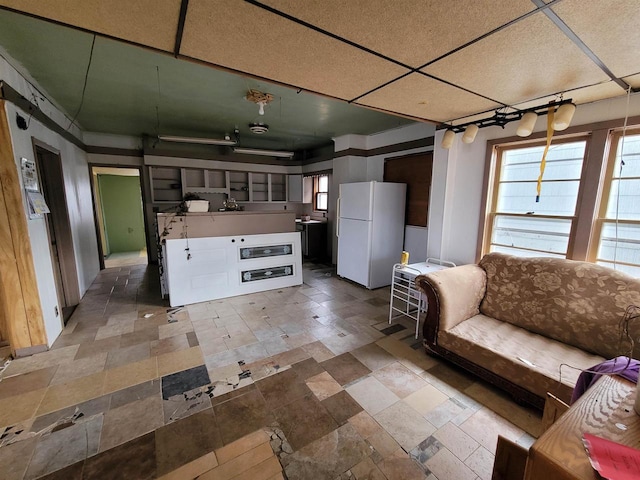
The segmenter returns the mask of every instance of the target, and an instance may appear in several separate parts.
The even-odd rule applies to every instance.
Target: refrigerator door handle
[[[339,232],[340,228],[340,200],[341,202],[340,196],[337,200],[336,215],[337,219],[336,228],[336,236],[338,237],[340,236]]]

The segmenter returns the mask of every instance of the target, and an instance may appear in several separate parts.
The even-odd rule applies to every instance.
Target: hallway
[[[387,323],[389,289],[370,291],[337,278],[330,267],[304,264],[304,285],[172,309],[160,298],[157,266],[127,266],[102,270],[50,351],[12,361],[0,377],[0,469],[6,479],[194,478],[276,478],[303,479],[490,479],[498,433],[528,447],[539,430],[540,414],[514,404],[508,397],[461,371],[426,355],[413,336],[413,324]]]

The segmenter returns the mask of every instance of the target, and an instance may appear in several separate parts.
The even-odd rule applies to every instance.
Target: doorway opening
[[[63,323],[66,324],[80,300],[80,295],[77,270],[70,221],[67,204],[60,152],[33,138],[33,144],[42,193],[50,210],[49,214],[44,214],[47,230],[58,303],[60,307]]]
[[[140,170],[136,168],[92,166],[91,171],[98,235],[101,250],[102,260],[101,264],[106,268],[120,267],[138,265],[144,265],[148,263],[147,241],[144,218]]]

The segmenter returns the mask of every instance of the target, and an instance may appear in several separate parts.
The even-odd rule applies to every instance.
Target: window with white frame
[[[314,177],[314,210],[319,211],[328,211],[328,200],[329,178],[327,175],[319,175]]]
[[[640,131],[636,130],[623,136],[621,132],[614,133],[612,137],[605,181],[598,216],[596,220],[594,237],[598,240],[595,244],[597,251],[591,255],[593,261],[640,278]]]
[[[585,138],[554,141],[548,151],[539,201],[536,202],[538,180],[544,144],[498,147],[495,174],[489,196],[490,202],[484,240],[483,253],[498,252],[521,256],[545,256],[566,258],[571,249],[572,241],[572,228],[576,213],[576,209],[587,142]]]

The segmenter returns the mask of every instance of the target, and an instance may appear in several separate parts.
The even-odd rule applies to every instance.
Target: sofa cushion
[[[523,258],[496,253],[492,253],[483,257],[479,264],[486,272],[487,278],[486,294],[480,306],[480,312],[495,319],[515,325],[606,358],[611,358],[628,352],[628,345],[620,346],[620,322],[628,305],[640,305],[640,281],[617,271],[591,263],[552,258]],[[636,339],[640,337],[640,321],[631,327]],[[634,357],[639,358],[640,348],[635,348]]]
[[[589,354],[581,350],[484,315],[479,314],[461,323],[447,331],[441,331],[438,338],[439,345],[465,358],[505,379],[522,386],[541,398],[545,397],[547,392],[551,392],[566,402],[570,401],[572,391],[581,370],[603,362],[603,357]],[[560,364],[566,364],[576,368],[564,366],[560,369]]]

